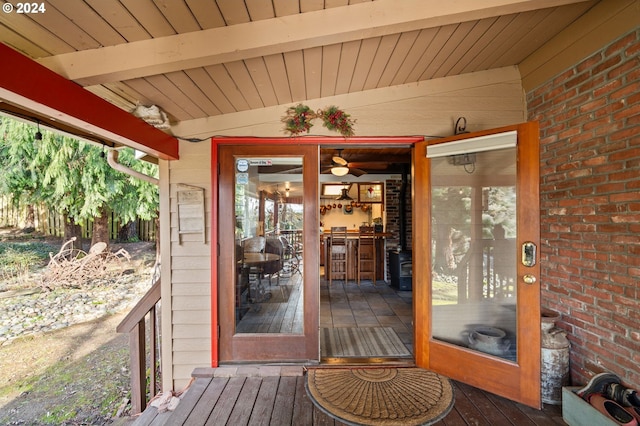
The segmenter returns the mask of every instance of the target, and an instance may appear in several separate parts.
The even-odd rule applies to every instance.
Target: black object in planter
[[[389,266],[390,270],[391,286],[402,291],[412,291],[412,251],[403,251],[399,252],[395,251],[389,251]]]

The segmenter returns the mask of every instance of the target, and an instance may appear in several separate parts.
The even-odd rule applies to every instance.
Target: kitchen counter
[[[360,232],[356,229],[348,229],[347,232],[348,238],[357,238]],[[377,237],[389,237],[393,235],[393,234],[386,232],[376,232],[375,235]],[[324,238],[330,237],[331,233],[329,230],[325,230],[325,231],[320,233],[321,237]]]
[[[347,274],[348,280],[357,280],[358,262],[358,244],[359,230],[347,230],[347,247],[348,265]],[[394,235],[386,232],[375,232],[376,242],[376,276],[378,280],[384,279],[385,261],[385,238]],[[321,241],[320,240],[321,265],[325,265],[325,277],[328,277],[330,265],[326,260],[328,257],[328,241],[331,237],[331,231],[325,231],[320,233]]]

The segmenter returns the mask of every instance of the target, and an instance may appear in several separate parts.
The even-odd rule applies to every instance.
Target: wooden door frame
[[[452,378],[513,400],[515,395],[521,395],[520,402],[536,408],[541,408],[540,379],[540,349],[541,335],[539,321],[535,328],[518,322],[518,339],[517,343],[518,365],[503,359],[482,354],[431,338],[431,320],[430,309],[419,309],[432,306],[430,289],[431,275],[430,262],[414,262],[414,281],[413,285],[415,337],[414,343],[416,364],[421,367],[431,369]],[[517,198],[519,206],[533,206],[518,213],[518,233],[517,248],[524,241],[532,241],[538,246],[536,264],[533,268],[525,267],[518,261],[517,274],[519,309],[526,310],[521,314],[540,316],[540,266],[539,166],[539,144],[517,144],[518,163]],[[532,122],[435,140],[432,144],[441,143],[517,130],[519,141],[531,138],[538,138],[538,123]],[[428,182],[430,178],[430,162],[426,161],[427,167],[413,168],[412,182],[413,194],[413,211],[422,211],[424,217],[431,217],[431,204],[430,191],[415,191],[416,182]],[[420,220],[413,223],[413,255],[418,258],[431,259],[431,220]],[[532,274],[538,278],[537,291],[532,288],[525,288],[522,277],[526,274]],[[426,142],[415,146],[413,164],[417,156],[426,157]],[[476,371],[483,371],[496,379],[489,390],[485,378],[475,375]],[[505,380],[503,375],[506,370],[513,375],[521,368],[524,373],[519,375],[520,380]],[[522,179],[528,181],[531,186],[523,187],[519,184]],[[530,167],[521,167],[524,158]],[[422,282],[416,282],[416,276],[422,277]],[[465,352],[474,356],[462,357]],[[438,348],[436,356],[431,348]]]
[[[225,325],[220,327],[220,342],[227,344],[218,348],[219,359],[228,363],[272,361],[285,362],[314,361],[317,357],[317,345],[319,329],[319,315],[314,315],[319,306],[319,289],[315,292],[313,277],[319,274],[319,265],[310,260],[319,256],[319,246],[313,244],[305,247],[303,254],[303,280],[301,284],[303,289],[303,333],[238,333],[234,327],[237,323],[235,306],[236,296],[235,286],[231,285],[237,280],[235,263],[237,259],[235,251],[230,249],[235,244],[234,225],[235,217],[234,206],[236,158],[263,158],[296,157],[303,161],[304,188],[303,193],[307,199],[316,198],[318,193],[317,176],[319,172],[318,147],[310,145],[289,144],[285,145],[227,145],[220,148],[218,155],[220,162],[219,185],[220,189],[218,201],[227,208],[220,211],[218,215],[220,222],[218,237],[219,245],[225,249],[218,254],[219,264],[224,266],[218,270],[218,278],[227,284],[218,290],[218,303],[219,321]],[[304,210],[303,241],[313,241],[318,231],[319,209],[305,206]]]
[[[218,273],[218,260],[220,253],[218,228],[219,224],[218,214],[219,208],[219,147],[223,145],[316,145],[320,148],[327,146],[345,145],[354,146],[361,145],[374,146],[413,145],[424,140],[424,137],[414,136],[386,137],[352,137],[347,139],[340,137],[322,137],[310,136],[308,137],[276,137],[272,138],[266,137],[215,137],[211,139],[212,146],[211,151],[211,180],[212,184],[211,213],[211,334],[211,367],[218,367],[220,361],[219,352],[220,324],[219,320]],[[318,211],[319,200],[305,200],[305,204],[309,202],[315,203],[315,211]]]

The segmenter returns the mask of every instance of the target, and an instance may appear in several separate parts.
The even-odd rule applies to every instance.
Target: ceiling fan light
[[[347,165],[347,161],[339,155],[337,155],[332,157],[332,161],[336,164],[340,165],[341,166],[345,166]]]
[[[331,173],[336,176],[344,176],[349,173],[349,168],[345,166],[335,166],[331,168]]]

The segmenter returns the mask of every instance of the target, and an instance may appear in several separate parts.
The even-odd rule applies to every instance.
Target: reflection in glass
[[[516,357],[516,223],[516,152],[513,148],[478,153],[458,161],[451,157],[431,158],[432,240],[432,333],[435,338],[492,355],[515,361]]]
[[[236,333],[270,333],[303,334],[303,286],[302,274],[303,196],[302,157],[252,158],[236,158],[235,179],[235,203],[234,208],[236,220],[235,239],[236,278],[235,287]]]

